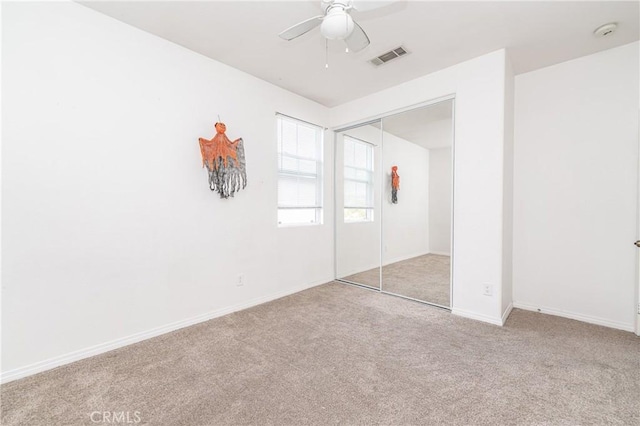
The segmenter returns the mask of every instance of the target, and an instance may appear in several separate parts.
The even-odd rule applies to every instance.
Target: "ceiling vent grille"
[[[404,47],[400,46],[385,53],[375,58],[370,60],[369,62],[377,66],[381,65],[401,56],[406,55],[408,52]]]

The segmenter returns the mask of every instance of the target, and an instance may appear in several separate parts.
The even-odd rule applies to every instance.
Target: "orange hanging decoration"
[[[396,166],[392,166],[391,178],[392,182],[392,201],[393,205],[398,203],[397,192],[400,188],[400,177],[397,172],[398,167]]]
[[[211,140],[203,138],[199,138],[203,167],[207,167],[210,189],[219,193],[221,198],[233,197],[236,192],[245,188],[247,183],[246,172],[246,164],[242,137],[231,142],[226,135],[226,125],[220,121],[215,124],[216,134]]]

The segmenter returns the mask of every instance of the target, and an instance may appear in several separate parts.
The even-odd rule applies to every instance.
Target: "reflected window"
[[[345,135],[344,138],[344,218],[345,222],[360,222],[373,221],[374,205],[374,185],[373,181],[374,171],[374,146],[367,142]]]
[[[317,126],[282,115],[277,115],[278,167],[278,222],[279,226],[314,224],[322,224],[322,180],[323,158],[323,131],[321,127]]]

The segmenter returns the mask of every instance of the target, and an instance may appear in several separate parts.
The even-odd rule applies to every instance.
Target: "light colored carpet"
[[[356,283],[366,285],[378,289],[380,288],[380,269],[378,268],[368,270],[350,275],[343,278],[342,279]]]
[[[450,256],[427,254],[387,265],[382,268],[382,290],[420,300],[429,302],[448,307],[450,306]],[[367,285],[372,287],[379,288],[379,269],[375,268],[345,277],[346,280]]]
[[[207,425],[376,425],[640,425],[640,340],[630,333],[515,309],[504,328],[458,317],[439,309],[337,283],[330,283],[269,303],[200,324],[2,386],[2,422],[7,425],[94,425],[89,416],[92,411],[140,411],[141,424],[202,426]]]
[[[387,265],[382,268],[383,285],[382,290],[448,307],[450,306],[450,256],[427,254]]]

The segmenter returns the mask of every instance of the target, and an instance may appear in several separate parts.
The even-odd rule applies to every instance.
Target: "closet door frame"
[[[455,92],[444,96],[392,110],[373,116],[368,119],[333,128],[334,138],[334,167],[333,174],[334,196],[334,279],[339,282],[394,296],[403,298],[424,304],[451,311],[453,304],[453,298],[455,251],[455,240],[454,236],[455,222],[454,206],[455,202],[455,180],[456,172],[455,150],[456,97]],[[384,239],[382,224],[384,212],[380,209],[379,239],[380,243],[379,252],[380,266],[379,264],[380,284],[379,289],[361,285],[338,278],[337,267],[338,263],[337,254],[337,205],[337,181],[336,177],[337,165],[337,151],[338,147],[337,138],[338,133],[369,124],[380,123],[381,141],[381,154],[378,161],[379,171],[380,190],[382,195],[384,181],[382,168],[384,156],[384,119],[396,115],[413,110],[423,108],[440,103],[446,101],[452,101],[452,140],[451,159],[452,163],[451,196],[451,223],[450,236],[451,246],[450,279],[449,288],[450,292],[449,307],[389,292],[383,291],[383,284],[382,271]]]
[[[378,253],[378,287],[376,288],[369,285],[348,280],[338,277],[338,206],[344,204],[344,200],[339,205],[338,200],[337,181],[338,159],[338,149],[342,147],[338,143],[338,135],[357,128],[373,124],[380,124],[380,148],[377,163],[381,176],[382,159],[383,157],[382,118],[376,118],[352,124],[338,128],[332,129],[334,136],[333,186],[334,208],[334,280],[346,284],[373,291],[380,292],[382,287],[382,208],[380,208],[380,223],[377,230],[379,238],[380,245]],[[382,182],[380,182],[379,190],[382,191]],[[379,178],[378,174],[374,174],[375,178]]]

